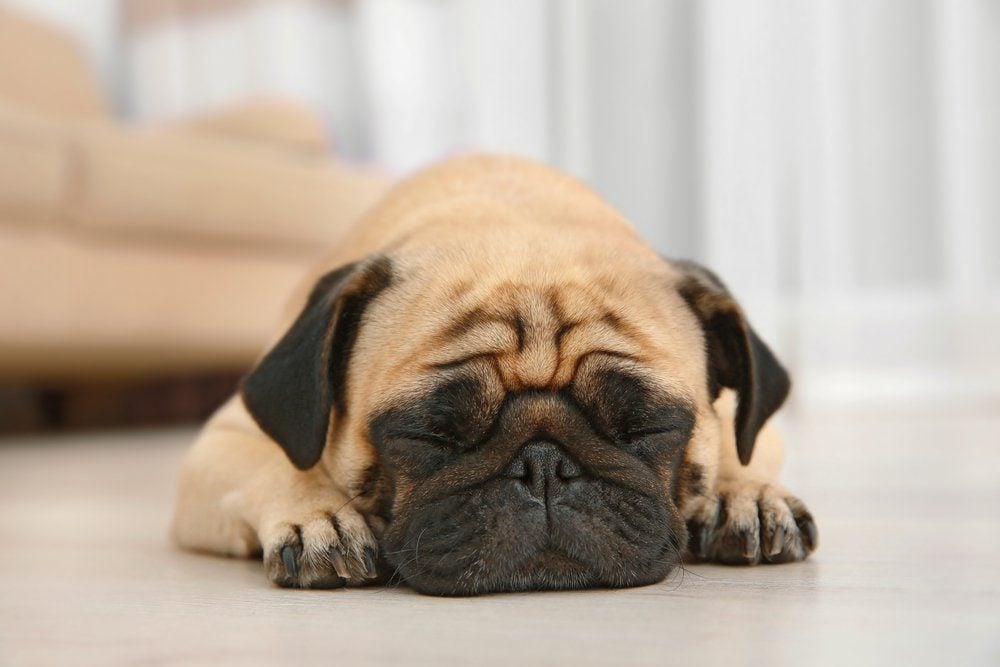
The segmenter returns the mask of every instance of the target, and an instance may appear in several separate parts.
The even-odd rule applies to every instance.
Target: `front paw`
[[[714,494],[695,499],[686,515],[689,534],[689,552],[695,560],[734,564],[779,563],[803,560],[818,546],[818,533],[813,518],[802,501],[776,486],[750,482],[719,482]]]
[[[299,588],[331,588],[368,583],[377,577],[378,544],[364,518],[352,508],[342,507],[329,510],[324,508],[274,522],[262,533],[265,568],[270,579],[281,586]]]

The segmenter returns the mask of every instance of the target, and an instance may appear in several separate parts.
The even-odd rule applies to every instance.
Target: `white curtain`
[[[188,113],[258,93],[295,95],[321,110],[338,140],[338,152],[347,159],[375,161],[402,173],[457,150],[477,148],[519,152],[562,167],[590,183],[621,210],[667,255],[693,257],[715,268],[744,302],[753,320],[796,370],[800,406],[1000,405],[1000,12],[993,0],[384,0],[257,2],[185,23],[165,22],[126,36],[122,102],[139,120]]]

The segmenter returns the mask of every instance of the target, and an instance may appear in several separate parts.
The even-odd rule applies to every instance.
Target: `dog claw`
[[[752,561],[757,556],[757,543],[753,534],[749,533],[744,533],[742,536],[742,554],[744,558]]]
[[[808,551],[814,551],[818,541],[818,531],[810,516],[798,518],[796,522],[800,532],[803,544]]]
[[[707,557],[709,550],[709,546],[711,542],[712,530],[709,526],[706,525],[701,528],[699,535],[699,557]]]
[[[370,547],[365,547],[364,552],[364,560],[365,568],[364,577],[368,579],[375,578],[377,575],[375,563],[375,551]]]
[[[331,547],[329,550],[330,560],[338,576],[344,579],[350,579],[351,575],[343,556],[337,548]]]
[[[294,547],[289,545],[282,548],[281,553],[281,557],[285,568],[291,577],[297,577],[299,572],[297,559]]]
[[[780,526],[777,526],[772,534],[767,555],[770,556],[774,556],[780,553],[784,547],[785,535],[784,527]]]

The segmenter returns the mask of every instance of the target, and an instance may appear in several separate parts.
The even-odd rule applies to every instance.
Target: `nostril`
[[[559,462],[556,471],[557,476],[562,480],[567,481],[582,476],[582,471],[579,465],[571,459],[564,457],[562,457]]]

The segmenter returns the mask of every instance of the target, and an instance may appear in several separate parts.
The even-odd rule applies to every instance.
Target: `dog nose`
[[[533,497],[548,503],[560,494],[570,482],[583,475],[579,465],[568,456],[556,444],[545,441],[535,441],[524,446],[518,456],[507,469],[507,475],[519,481]]]

